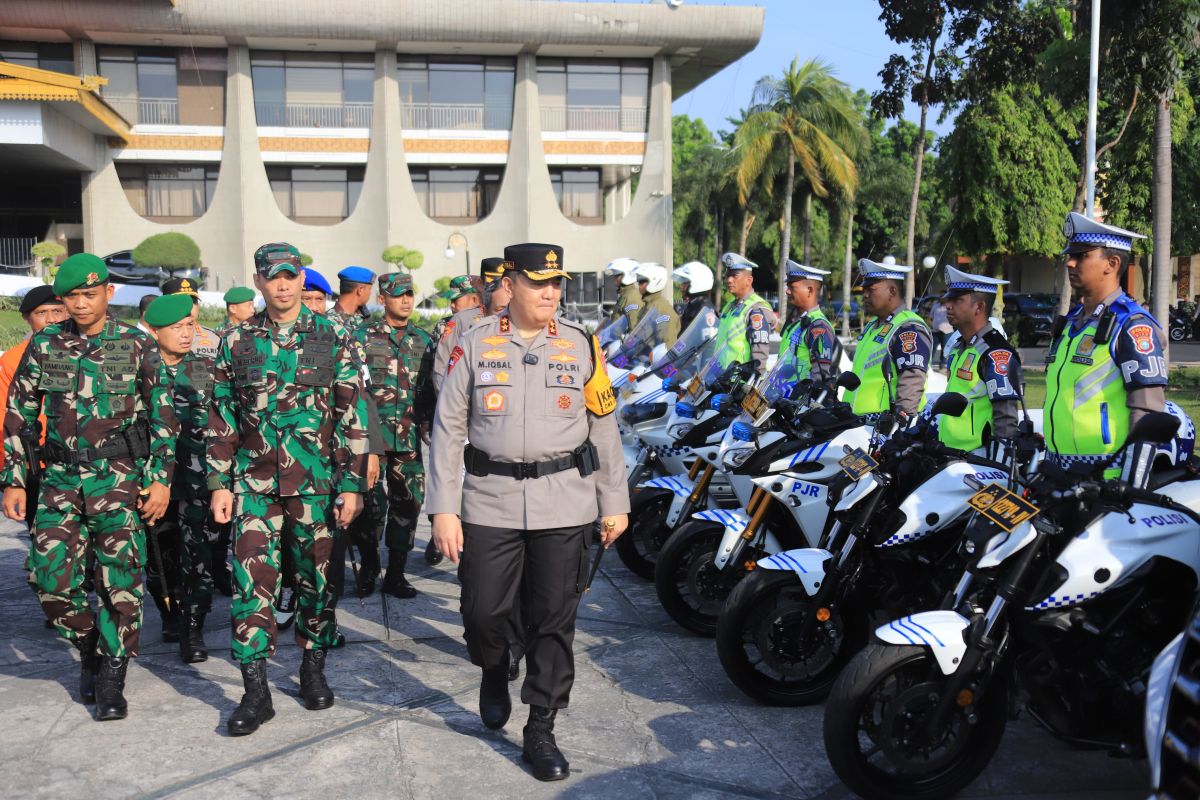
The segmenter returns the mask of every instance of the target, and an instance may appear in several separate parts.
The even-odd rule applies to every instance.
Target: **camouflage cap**
[[[223,297],[224,302],[228,305],[254,301],[255,297],[255,291],[247,287],[235,286],[228,290]]]
[[[157,328],[172,325],[190,316],[193,309],[193,304],[190,296],[180,293],[174,294],[165,294],[158,297],[149,305],[144,316],[147,325]]]
[[[303,269],[300,258],[301,255],[297,248],[287,243],[269,243],[261,246],[254,252],[254,261],[256,272],[262,276],[269,279],[286,270],[298,276]]]
[[[91,288],[104,283],[109,280],[109,273],[105,262],[96,255],[84,252],[73,255],[66,259],[59,268],[53,283],[54,293],[60,297],[73,290],[83,288]]]
[[[468,275],[462,275],[454,277],[450,280],[448,288],[439,295],[452,302],[461,298],[469,294],[474,294],[476,290],[472,282],[472,276]]]
[[[378,277],[378,285],[380,294],[395,297],[413,293],[414,289],[412,277],[409,273],[395,272],[383,274]]]
[[[558,245],[535,243],[525,243],[505,247],[504,258],[510,264],[510,268],[521,272],[533,281],[543,281],[555,278],[570,278],[564,268],[564,249]]]

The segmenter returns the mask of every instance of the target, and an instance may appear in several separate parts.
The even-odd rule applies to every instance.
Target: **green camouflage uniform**
[[[223,340],[215,363],[211,425],[207,446],[210,490],[229,489],[235,493],[233,513],[235,594],[232,606],[234,659],[243,663],[271,656],[275,648],[275,619],[271,606],[280,581],[280,543],[282,538],[293,558],[300,597],[295,628],[296,642],[307,649],[327,649],[336,643],[336,627],[327,579],[333,540],[328,523],[334,493],[364,491],[368,448],[366,393],[351,350],[329,321],[301,307],[299,317],[289,326],[276,326],[263,311],[233,330]]]
[[[83,337],[73,321],[51,326],[31,338],[25,365],[13,382],[5,424],[5,465],[0,481],[4,486],[26,487],[26,451],[19,432],[24,425],[36,425],[39,412],[47,416],[47,437],[39,497],[26,499],[38,506],[29,561],[30,581],[47,617],[65,639],[78,643],[98,629],[100,654],[113,657],[136,656],[139,644],[146,546],[144,525],[136,509],[140,492],[154,482],[170,486],[174,467],[173,446],[179,427],[166,386],[159,381],[160,357],[153,341],[137,328],[109,319],[100,335]],[[96,563],[95,587],[99,602],[98,615],[92,611],[83,587],[90,549],[94,551]]]
[[[205,435],[209,427],[209,409],[212,396],[214,361],[193,351],[185,355],[182,361],[174,366],[162,365],[163,382],[171,388],[175,412],[181,425],[176,451],[177,467],[172,488],[172,504],[177,513],[181,544],[177,577],[172,583],[175,598],[185,612],[195,615],[209,613],[214,588],[210,565],[217,532],[208,525],[210,498],[206,477]]]
[[[372,396],[378,408],[386,462],[386,498],[382,479],[370,496],[360,524],[352,525],[352,535],[357,543],[367,534],[377,541],[380,528],[384,526],[384,508],[387,508],[385,541],[388,550],[406,553],[412,551],[418,517],[424,498],[424,473],[419,426],[430,421],[433,413],[432,373],[434,340],[411,320],[403,329],[392,328],[385,320],[379,320],[360,327],[354,336],[365,352]]]

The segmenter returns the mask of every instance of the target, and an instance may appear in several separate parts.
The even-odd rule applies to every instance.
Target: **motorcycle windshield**
[[[628,332],[629,318],[624,315],[614,320],[610,320],[595,332],[600,345],[603,348],[619,340]]]
[[[776,364],[763,378],[756,386],[756,390],[767,404],[771,405],[781,398],[788,398],[796,384],[798,375],[796,362],[792,359],[780,357]]]
[[[620,368],[629,369],[639,363],[649,363],[654,348],[662,342],[662,331],[665,327],[658,316],[649,313],[634,326],[632,331],[622,338],[619,349],[609,362]]]
[[[717,316],[710,306],[705,306],[678,339],[674,345],[651,366],[651,371],[663,378],[679,375],[681,380],[688,379],[696,373],[696,368],[706,362],[711,356],[716,347]]]
[[[695,362],[701,365],[682,393],[681,398],[691,402],[696,402],[711,390],[716,382],[734,366],[741,363],[740,349],[745,346],[745,329],[743,324],[740,328],[733,328],[727,337],[715,337],[708,343],[706,350],[711,353],[705,360]]]

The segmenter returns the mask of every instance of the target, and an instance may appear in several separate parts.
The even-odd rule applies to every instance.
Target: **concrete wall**
[[[504,179],[494,211],[475,225],[445,226],[426,217],[420,207],[405,160],[394,50],[377,51],[373,124],[362,194],[348,219],[331,226],[301,225],[282,215],[271,192],[258,143],[248,46],[229,49],[226,95],[226,121],[218,184],[207,214],[187,224],[158,224],[140,217],[127,202],[110,155],[104,154],[102,167],[85,178],[82,200],[87,249],[100,254],[133,247],[148,235],[169,230],[183,231],[197,241],[212,276],[208,289],[222,289],[250,282],[252,252],[263,242],[288,241],[314,257],[314,266],[329,278],[348,263],[384,269],[378,257],[388,244],[400,244],[423,251],[426,263],[415,275],[420,293],[432,292],[434,279],[464,271],[463,253],[447,260],[443,253],[452,232],[467,236],[473,271],[482,257],[500,255],[505,245],[529,240],[564,245],[567,270],[596,270],[616,256],[629,255],[642,260],[672,264],[671,187],[671,66],[667,55],[653,58],[647,139],[637,192],[625,217],[609,225],[579,225],[564,217],[555,200],[541,138],[539,103],[534,55],[526,53],[518,56],[512,134]]]

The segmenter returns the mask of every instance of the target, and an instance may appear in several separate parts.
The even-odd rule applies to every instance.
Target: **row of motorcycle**
[[[717,656],[732,683],[754,701],[783,707],[824,703],[824,739],[828,759],[842,782],[868,799],[949,797],[969,785],[989,765],[1010,720],[1023,713],[1072,745],[1138,758],[1163,742],[1163,709],[1145,715],[1153,661],[1187,624],[1200,584],[1200,462],[1191,454],[1192,422],[1175,406],[1140,418],[1128,440],[1155,444],[1153,472],[1141,485],[1102,477],[1104,464],[1064,470],[1045,460],[1038,413],[1023,412],[1018,436],[994,457],[947,448],[938,440],[937,419],[964,413],[968,400],[958,393],[929,393],[925,411],[903,427],[888,413],[868,423],[839,398],[860,381],[850,370],[823,384],[796,378],[796,363],[773,356],[766,369],[735,360],[737,334],[717,337],[716,315],[705,310],[669,349],[656,341],[653,325],[601,331],[617,393],[633,507],[629,529],[615,548],[632,573],[654,582],[663,609],[686,630],[715,639]],[[1159,666],[1157,695],[1170,699],[1169,683],[1185,668]],[[1200,705],[1200,628],[1189,626],[1196,644],[1194,702]],[[1200,719],[1192,718],[1189,757],[1200,766]],[[1178,664],[1185,635],[1164,652]]]

